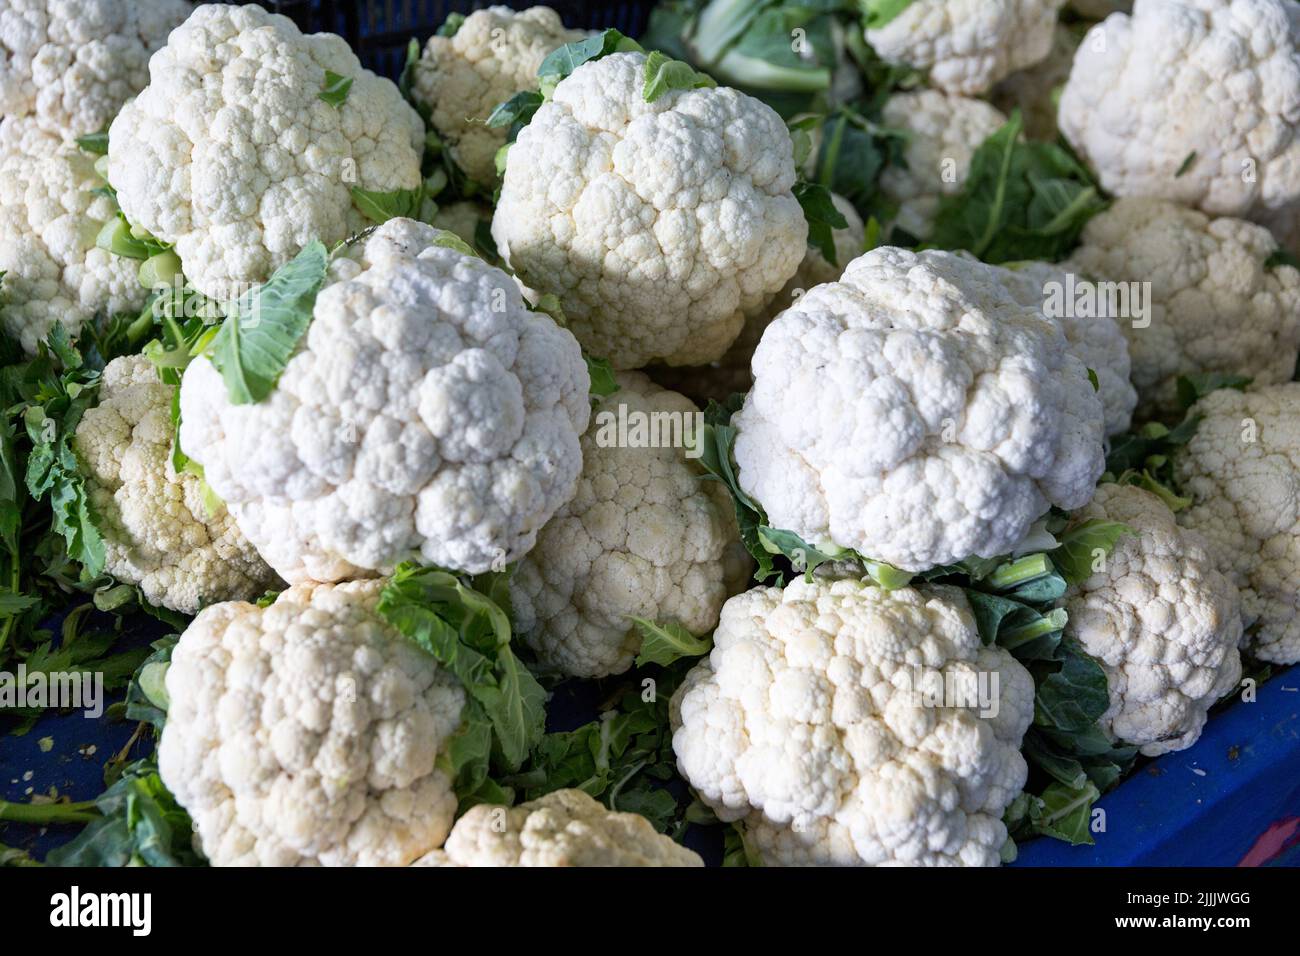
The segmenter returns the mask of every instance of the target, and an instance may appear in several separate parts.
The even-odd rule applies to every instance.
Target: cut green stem
[[[1043,636],[1063,629],[1068,621],[1068,614],[1064,609],[1058,608],[1031,623],[1017,627],[1007,628],[999,632],[997,640],[998,645],[1008,650],[1012,650],[1024,644]]]
[[[0,800],[0,820],[40,826],[44,825],[70,823],[88,823],[98,819],[101,815],[92,800],[75,803],[16,803]]]
[[[1051,572],[1053,567],[1046,554],[1038,553],[1026,556],[999,567],[988,577],[987,582],[991,587],[1001,590],[1014,587],[1043,576]]]

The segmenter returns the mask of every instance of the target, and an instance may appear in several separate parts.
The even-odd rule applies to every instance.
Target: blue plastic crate
[[[304,29],[325,30],[337,33],[349,41],[364,65],[375,72],[396,79],[404,65],[408,43],[413,37],[423,44],[453,12],[466,13],[492,5],[526,8],[535,4],[526,2],[475,2],[471,0],[371,0],[354,3],[332,3],[327,0],[288,1],[282,11],[296,20]],[[613,27],[630,36],[638,36],[645,30],[653,4],[649,2],[597,2],[593,0],[546,0],[545,5],[554,8],[568,27],[592,29]]]
[[[1038,839],[1023,845],[1017,866],[1227,866],[1273,863],[1300,864],[1300,666],[1281,672],[1260,687],[1254,703],[1237,702],[1212,716],[1196,746],[1152,761],[1097,803],[1106,812],[1106,832],[1095,834],[1096,845],[1072,847],[1055,840]]]

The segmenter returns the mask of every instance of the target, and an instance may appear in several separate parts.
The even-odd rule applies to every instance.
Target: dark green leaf
[[[1243,390],[1253,382],[1251,377],[1225,373],[1208,372],[1180,375],[1175,382],[1178,401],[1181,408],[1188,409],[1199,400],[1217,389],[1224,388]]]
[[[40,600],[34,596],[15,593],[8,589],[0,587],[0,619],[11,618],[30,608],[36,606]]]
[[[1300,260],[1294,255],[1286,249],[1278,248],[1271,253],[1266,259],[1264,263],[1264,268],[1270,270],[1275,269],[1280,266],[1288,266],[1300,270]]]
[[[593,357],[583,352],[589,375],[590,385],[589,392],[594,397],[606,397],[618,391],[620,387],[616,380],[614,371],[607,360]]]
[[[835,207],[829,190],[821,184],[801,181],[794,186],[794,194],[804,212],[809,234],[808,239],[809,245],[818,250],[826,261],[832,265],[838,265],[833,230],[847,228],[848,223],[842,213]]]
[[[1064,657],[1060,670],[1047,676],[1039,685],[1035,701],[1035,724],[1068,732],[1088,731],[1109,707],[1108,685],[1105,674],[1099,664],[1080,649],[1073,641],[1065,640],[1060,644]]]
[[[1016,110],[1007,123],[984,141],[973,156],[962,192],[943,199],[936,215],[930,244],[941,249],[964,249],[991,263],[1027,260],[1056,261],[1072,250],[1086,221],[1106,206],[1086,168],[1058,144],[1021,140],[1022,118]]]
[[[101,818],[90,823],[69,843],[49,852],[47,865],[71,867],[117,867],[142,864],[151,867],[204,865],[204,861],[193,848],[193,823],[163,784],[152,761],[139,761],[126,769],[118,781],[95,800]]]
[[[1186,156],[1175,173],[1175,178],[1180,178],[1191,168],[1197,157],[1197,151],[1193,150]]]
[[[493,128],[513,127],[516,123],[521,126],[526,125],[544,101],[541,93],[533,90],[517,92],[504,102],[497,105],[489,115],[486,121],[487,126]]]

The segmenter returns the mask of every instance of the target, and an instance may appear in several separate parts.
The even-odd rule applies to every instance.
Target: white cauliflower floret
[[[443,849],[434,851],[416,862],[415,866],[497,867],[703,867],[700,856],[654,830],[648,820],[638,814],[610,811],[583,791],[563,788],[512,808],[483,804],[475,805],[457,821]]]
[[[59,323],[73,336],[96,314],[139,310],[148,294],[137,278],[139,262],[119,257],[95,245],[99,231],[116,213],[111,198],[92,192],[104,183],[94,170],[94,157],[78,148],[28,128],[23,133],[15,129],[15,151],[0,151],[0,271],[4,271],[0,324],[30,355]]]
[[[191,615],[207,604],[234,599],[250,600],[281,584],[241,533],[226,508],[210,516],[205,506],[202,480],[193,474],[175,472],[171,458],[172,431],[171,408],[175,387],[161,382],[152,364],[142,356],[117,357],[104,368],[96,406],[86,411],[77,427],[73,443],[94,508],[103,521],[107,573],[120,580],[138,585],[151,603]]]
[[[1150,326],[1135,327],[1132,318],[1121,318],[1120,326],[1128,340],[1133,382],[1139,394],[1139,417],[1177,413],[1176,382],[1180,375],[1207,371],[1251,376],[1259,385],[1287,381],[1292,377],[1300,350],[1300,272],[1288,266],[1264,267],[1277,245],[1265,228],[1240,219],[1214,218],[1160,199],[1121,199],[1088,222],[1080,245],[1063,267],[1101,281],[1150,283]]]
[[[886,126],[906,131],[909,135],[903,153],[906,166],[890,165],[880,175],[879,188],[885,198],[899,205],[894,224],[921,240],[929,237],[942,197],[959,194],[963,188],[973,154],[988,137],[1006,123],[1007,119],[999,110],[984,101],[928,90],[894,94],[883,106],[882,119]]]
[[[914,0],[897,17],[880,28],[866,30],[866,39],[883,59],[929,70],[930,83],[945,91],[968,95],[985,92],[1004,76],[1038,62],[1048,55],[1058,12],[1066,0]]]
[[[1095,373],[1104,415],[1104,430],[1107,435],[1116,435],[1128,430],[1139,397],[1131,381],[1131,363],[1128,344],[1121,323],[1114,317],[1104,314],[1093,316],[1078,315],[1075,310],[1057,308],[1068,290],[1068,275],[1059,265],[1037,262],[1013,263],[1007,270],[1006,283],[1009,291],[1019,302],[1042,310],[1061,326],[1073,352],[1087,368]]]
[[[1023,117],[1025,135],[1033,140],[1055,141],[1058,135],[1056,94],[1068,80],[1074,57],[1082,38],[1082,31],[1059,24],[1054,31],[1052,47],[1048,56],[1037,64],[1012,74],[999,83],[992,93],[993,104],[1009,116],[1014,109],[1020,109]]]
[[[535,88],[542,59],[559,47],[589,35],[584,31],[566,29],[554,9],[540,5],[518,12],[504,6],[492,6],[469,14],[452,37],[431,36],[415,68],[411,91],[416,100],[429,108],[431,124],[446,142],[456,163],[474,180],[490,185],[496,178],[495,153],[506,141],[506,130],[490,128],[484,124],[493,109],[519,91]]]
[[[352,203],[351,187],[382,192],[418,187],[424,124],[391,82],[364,69],[344,40],[332,34],[303,35],[289,19],[254,6],[203,5],[197,9],[150,61],[150,86],[123,108],[110,130],[109,177],[128,220],[175,246],[191,284],[213,299],[227,299],[264,280],[314,238],[331,245],[368,225]],[[320,98],[327,70],[353,80],[347,96],[337,108]]]
[[[542,525],[571,496],[582,465],[579,438],[589,419],[588,376],[577,342],[546,315],[529,311],[510,277],[476,257],[433,244],[444,233],[413,220],[393,218],[331,266],[335,281],[317,295],[312,323],[272,394],[258,404],[232,405],[221,375],[205,357],[186,368],[181,391],[181,446],[204,467],[207,481],[233,512],[242,530],[286,581],[337,580],[388,570],[407,558],[476,573],[516,560],[532,546]]]
[[[832,543],[916,572],[978,555],[992,556],[1009,551],[1052,504],[1069,510],[1086,504],[1104,467],[1102,403],[1058,324],[1044,321],[1041,309],[1020,304],[1007,288],[1006,271],[950,252],[877,248],[851,263],[840,280],[811,289],[769,326],[752,359],[756,383],[733,422],[738,430],[735,446],[741,488],[761,502],[772,526],[795,532],[810,544]]]
[[[596,405],[593,425],[581,439],[583,468],[575,496],[544,526],[532,551],[522,559],[510,585],[517,632],[543,663],[568,675],[589,678],[621,673],[631,667],[640,644],[640,633],[631,618],[677,622],[696,635],[711,631],[724,600],[743,586],[750,566],[740,541],[730,498],[721,484],[702,480],[702,472],[673,441],[695,440],[701,426],[696,405],[680,394],[660,388],[640,373],[626,372],[616,376],[620,389]],[[620,418],[632,427],[639,421],[654,430],[661,447],[620,447],[618,431]],[[674,418],[680,427],[675,439],[672,434]]]
[[[722,820],[744,820],[745,832],[767,865],[996,865],[1007,834],[1001,815],[1024,785],[1028,770],[1018,748],[1033,716],[1033,680],[1005,649],[982,645],[968,601],[958,589],[944,587],[885,591],[868,581],[799,579],[783,589],[756,587],[725,604],[710,656],[690,672],[671,703],[673,745],[680,772]],[[934,690],[962,695],[955,706],[935,706]]]
[[[213,865],[407,865],[444,843],[458,806],[449,775],[438,765],[460,723],[466,693],[452,674],[381,619],[376,609],[383,581],[365,581],[334,585],[303,584],[285,591],[266,609],[238,601],[206,607],[187,628],[173,652],[165,682],[170,705],[158,750],[161,778],[194,821],[202,851]]]
[[[56,134],[41,128],[33,116],[5,116],[0,118],[0,157],[6,157],[14,153],[21,153],[30,156],[55,152],[63,140]]]
[[[1239,645],[1242,629],[1238,589],[1217,569],[1207,541],[1194,531],[1179,529],[1175,516],[1158,496],[1130,485],[1103,484],[1090,504],[1075,517],[1124,523],[1136,533],[1120,538],[1100,569],[1068,592],[1062,604],[1070,617],[1065,634],[1075,637],[1106,673],[1111,705],[1097,723],[1113,740],[1139,747],[1144,755],[1153,756],[1190,747],[1200,736],[1209,708],[1235,687],[1241,675]]]
[[[1194,405],[1191,414],[1202,417],[1194,437],[1175,463],[1180,490],[1194,499],[1192,505],[1178,514],[1179,524],[1203,534],[1214,547],[1221,567],[1241,590],[1249,649],[1261,660],[1284,664],[1300,662],[1300,383],[1285,383],[1241,392],[1231,389],[1216,390]]]
[[[1061,99],[1058,119],[1062,133],[1096,172],[1103,188],[1112,195],[1170,199],[1211,213],[1257,219],[1300,200],[1300,7],[1289,0],[1138,0],[1131,16],[1118,12],[1091,29],[1079,49]]]
[[[681,392],[696,401],[707,402],[710,398],[721,402],[734,393],[748,391],[753,381],[750,366],[754,351],[771,321],[808,290],[820,284],[837,280],[850,262],[862,253],[865,240],[865,226],[856,210],[847,199],[832,192],[832,202],[846,220],[846,228],[833,230],[832,236],[836,252],[836,264],[832,265],[815,246],[809,245],[797,271],[764,311],[746,319],[740,334],[721,358],[704,366],[656,366],[648,371],[658,384]]]
[[[149,55],[164,44],[169,32],[189,15],[192,7],[184,0],[0,0],[0,115],[11,117],[29,115],[44,129],[68,140],[98,131],[106,127],[126,101],[146,85]]]
[[[794,194],[795,172],[790,136],[778,114],[757,100],[729,88],[671,90],[649,104],[643,98],[645,54],[623,52],[583,64],[559,85],[512,145],[492,230],[498,249],[528,288],[557,295],[576,337],[590,353],[606,358],[617,368],[637,368],[657,360],[672,365],[702,364],[719,358],[738,335],[746,316],[761,311],[795,272],[806,251],[807,224]]]

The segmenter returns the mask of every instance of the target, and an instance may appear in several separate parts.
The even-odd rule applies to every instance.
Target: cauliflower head
[[[344,40],[332,34],[303,35],[289,19],[254,6],[202,5],[150,60],[150,83],[140,95],[124,107],[110,129],[109,177],[128,220],[174,246],[190,282],[207,296],[223,301],[262,281],[315,238],[330,246],[368,225],[352,204],[351,187],[383,192],[418,187],[424,124],[391,82],[364,69]],[[353,80],[347,96],[337,108],[320,98],[327,70]]]
[[[1058,13],[1066,0],[914,0],[902,13],[881,28],[865,30],[866,39],[885,60],[928,70],[930,83],[947,92],[969,95],[984,93],[1006,75],[1037,63],[1049,54]]]
[[[1153,756],[1190,747],[1199,738],[1210,707],[1234,688],[1242,675],[1238,644],[1243,633],[1237,587],[1218,570],[1206,539],[1193,531],[1179,528],[1175,516],[1158,496],[1136,487],[1110,483],[1101,485],[1091,503],[1076,517],[1122,522],[1136,533],[1122,537],[1107,557],[1103,568],[1067,593],[1063,603],[1069,617],[1066,633],[1076,638],[1106,673],[1111,703],[1098,725],[1114,740],[1139,747],[1142,754]]]
[[[459,726],[466,693],[453,675],[385,622],[377,612],[382,580],[331,585],[305,584],[286,590],[267,609],[239,601],[208,606],[195,618],[176,645],[165,680],[170,704],[158,751],[161,778],[194,821],[202,851],[213,865],[407,865],[444,843],[458,806],[450,778],[437,764]]]
[[[58,323],[73,336],[97,314],[139,310],[148,294],[137,278],[138,262],[119,257],[95,245],[100,228],[117,213],[110,198],[92,192],[104,183],[94,170],[94,156],[27,125],[8,145],[14,148],[0,150],[0,271],[4,271],[0,325],[31,355]]]
[[[452,37],[431,36],[414,70],[411,95],[428,109],[431,123],[445,141],[455,161],[473,180],[490,185],[496,180],[495,154],[506,141],[506,130],[489,128],[484,122],[495,107],[519,91],[536,87],[538,67],[546,56],[559,47],[589,35],[584,31],[566,29],[554,9],[538,5],[519,12],[503,6],[493,6],[470,13]]]
[[[1241,391],[1222,389],[1210,393],[1193,407],[1192,414],[1202,417],[1194,437],[1175,462],[1175,474],[1182,492],[1193,499],[1192,505],[1178,514],[1179,524],[1202,534],[1213,545],[1221,568],[1240,589],[1247,629],[1246,646],[1261,660],[1284,664],[1300,662],[1300,383],[1288,383]]]
[[[1082,42],[1060,99],[1058,120],[1062,133],[1095,171],[1104,189],[1113,195],[1161,198],[1196,207],[1212,215],[1256,218],[1300,201],[1300,8],[1288,0],[1140,0],[1129,15],[1117,12],[1092,28]]]
[[[1068,274],[1058,265],[1039,262],[1021,262],[1007,269],[1006,281],[1008,290],[1022,304],[1052,313],[1049,317],[1062,328],[1072,350],[1087,368],[1097,375],[1099,394],[1103,408],[1105,435],[1116,435],[1128,430],[1139,395],[1131,382],[1131,362],[1128,343],[1119,321],[1108,315],[1086,316],[1066,314],[1069,310],[1049,309],[1050,290],[1054,288],[1064,291],[1068,286]]]
[[[711,399],[724,402],[732,393],[748,391],[753,381],[750,365],[754,350],[770,322],[809,289],[820,284],[837,280],[850,262],[862,253],[865,241],[865,226],[857,211],[847,199],[832,192],[832,202],[846,220],[847,227],[832,231],[837,263],[833,266],[816,247],[809,245],[797,271],[763,312],[747,318],[738,337],[721,358],[704,366],[655,366],[648,372],[658,384],[683,393],[696,401],[704,403]]]
[[[763,505],[771,525],[795,532],[812,545],[831,543],[912,572],[978,556],[992,556],[1009,551],[1052,504],[1069,510],[1086,504],[1103,469],[1103,404],[1059,326],[1044,320],[1041,309],[1019,303],[1007,286],[1006,271],[959,255],[884,247],[851,262],[840,280],[812,288],[768,327],[753,357],[755,384],[734,420],[739,486]]]
[[[200,477],[175,471],[171,459],[172,432],[171,409],[175,387],[162,383],[149,360],[139,355],[115,358],[103,370],[97,406],[86,411],[77,427],[73,443],[93,505],[103,522],[107,573],[120,580],[138,585],[151,603],[192,615],[209,603],[238,599],[249,600],[281,584],[240,531],[227,509],[208,515]]]
[[[807,224],[794,194],[795,171],[791,138],[778,114],[759,101],[730,88],[674,90],[647,104],[643,97],[645,54],[619,53],[583,64],[557,86],[552,100],[541,106],[511,148],[492,231],[498,249],[528,288],[557,295],[576,337],[590,353],[606,358],[618,369],[637,368],[658,360],[670,365],[699,365],[719,358],[740,332],[746,316],[761,311],[795,273],[806,251]]]
[[[1028,768],[1018,749],[1033,716],[1034,681],[1004,648],[982,645],[968,601],[959,590],[946,587],[886,591],[865,580],[794,580],[784,589],[756,587],[725,604],[710,656],[690,672],[670,704],[673,744],[680,772],[722,820],[740,820],[766,865],[996,865],[1007,834],[1001,815],[1025,783]],[[936,706],[935,687],[954,691],[953,706]]]
[[[1277,244],[1265,228],[1240,219],[1211,217],[1164,200],[1123,198],[1088,222],[1081,242],[1064,267],[1102,281],[1150,282],[1149,327],[1135,327],[1132,319],[1122,318],[1119,324],[1128,340],[1133,382],[1139,395],[1139,418],[1177,413],[1177,377],[1188,373],[1217,372],[1246,375],[1263,385],[1290,380],[1300,352],[1300,272],[1289,266],[1265,267]]]
[[[881,111],[884,125],[905,131],[908,135],[904,151],[905,166],[891,165],[882,172],[878,185],[883,196],[899,206],[894,224],[920,239],[929,237],[942,198],[960,193],[963,188],[973,154],[985,140],[1008,120],[998,109],[984,101],[932,90],[891,95]]]
[[[331,265],[334,281],[318,293],[311,325],[271,395],[258,404],[232,405],[220,374],[206,357],[188,366],[181,386],[181,446],[205,468],[205,477],[269,564],[289,582],[339,580],[385,571],[410,558],[476,574],[517,559],[532,546],[542,526],[572,494],[582,465],[579,438],[589,420],[588,375],[577,342],[548,317],[528,310],[511,278],[476,257],[434,244],[444,233],[413,220],[393,218]]]
[[[696,436],[700,410],[685,396],[660,388],[640,373],[624,372],[617,375],[619,391],[603,398],[594,411],[594,423],[581,440],[583,469],[574,497],[559,509],[538,535],[537,544],[520,562],[510,585],[517,632],[543,663],[571,676],[590,678],[622,673],[632,665],[641,641],[632,617],[675,621],[696,635],[712,630],[724,600],[743,586],[749,570],[730,498],[720,483],[701,480],[702,471],[677,447],[619,447],[618,421],[679,423],[682,440]],[[654,428],[668,441],[669,429]]]
[[[147,85],[149,55],[163,45],[169,32],[187,18],[192,8],[186,0],[0,0],[0,116],[32,116],[41,128],[68,140],[104,129],[127,100]]]
[[[563,788],[512,808],[483,804],[475,805],[457,821],[443,849],[431,852],[414,864],[418,866],[489,867],[703,867],[700,856],[656,831],[647,819],[637,814],[611,811],[583,791]]]

